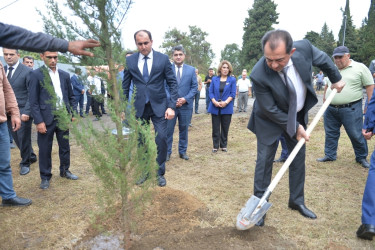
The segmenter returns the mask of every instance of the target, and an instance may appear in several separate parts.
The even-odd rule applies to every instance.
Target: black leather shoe
[[[318,158],[317,160],[318,162],[322,162],[335,161],[335,160],[328,157],[329,156],[325,156],[322,158]]]
[[[32,164],[34,163],[37,162],[37,157],[35,156],[36,157],[31,157],[29,160],[31,165]]]
[[[199,114],[201,113],[197,111],[196,113],[195,111],[195,114]]]
[[[49,181],[50,180],[44,179],[43,178],[40,185],[40,189],[48,189],[50,184]]]
[[[32,202],[30,199],[29,199],[18,197],[17,196],[11,199],[3,199],[2,202],[2,206],[27,206],[33,203]]]
[[[73,174],[68,170],[67,169],[64,173],[60,173],[60,176],[64,178],[66,178],[72,180],[77,180],[78,178],[79,177]]]
[[[189,160],[189,158],[185,152],[184,154],[180,154],[180,158],[184,159],[185,160]]]
[[[166,186],[166,180],[164,176],[158,176],[158,184],[161,188],[162,187]]]
[[[367,224],[362,224],[358,229],[356,233],[357,237],[361,238],[362,239],[368,240],[372,240],[374,235],[375,235],[375,225]]]
[[[313,219],[316,219],[317,217],[314,212],[313,212],[306,207],[305,205],[300,205],[290,204],[288,205],[292,210],[296,210],[300,212],[300,214],[304,216],[305,217]]]
[[[166,161],[169,161],[170,159],[170,154],[167,154]]]
[[[265,223],[266,214],[254,225],[261,227],[262,227],[266,224]]]
[[[283,158],[281,157],[273,161],[276,162],[281,163],[286,161],[286,158]]]
[[[140,178],[136,183],[137,186],[138,184],[138,186],[142,184],[149,178],[149,174],[147,174],[149,173],[145,174],[142,176]]]
[[[359,161],[357,162],[363,166],[361,167],[368,168],[370,167],[370,165],[366,159],[362,159]]]
[[[25,175],[29,173],[30,171],[30,167],[28,166],[21,166],[20,171],[20,175]]]

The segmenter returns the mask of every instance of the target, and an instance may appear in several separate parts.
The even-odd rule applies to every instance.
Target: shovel
[[[304,138],[300,139],[295,147],[283,165],[270,184],[263,195],[261,199],[253,195],[250,199],[246,202],[245,207],[243,207],[237,217],[236,228],[239,230],[246,230],[250,228],[256,224],[267,212],[272,205],[272,204],[267,201],[272,193],[272,192],[286,171],[298,152],[301,148],[305,142]],[[305,134],[310,135],[312,131],[331,102],[337,91],[336,89],[333,89],[331,93],[322,106],[307,129]]]

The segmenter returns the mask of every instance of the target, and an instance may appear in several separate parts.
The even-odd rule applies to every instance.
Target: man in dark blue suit
[[[82,80],[80,77],[81,73],[81,69],[79,68],[75,68],[75,73],[71,78],[71,82],[73,90],[73,94],[75,99],[74,108],[73,106],[74,111],[78,113],[78,104],[79,106],[80,111],[79,113],[82,118],[83,116],[83,112],[84,94],[85,90],[83,85]]]
[[[174,118],[177,98],[177,85],[176,78],[173,72],[168,56],[156,51],[152,50],[152,37],[150,32],[146,30],[140,30],[135,33],[134,37],[138,52],[126,58],[127,64],[127,68],[124,72],[124,76],[122,85],[126,99],[129,100],[130,85],[132,81],[136,92],[134,99],[134,105],[137,119],[141,119],[145,122],[149,123],[150,119],[152,120],[156,134],[155,140],[157,147],[157,162],[159,166],[158,175],[158,182],[159,186],[166,186],[166,181],[164,176],[165,172],[165,164],[167,156],[167,120]],[[168,85],[170,93],[170,98],[167,97],[164,81]],[[138,184],[142,183],[146,180],[147,176],[138,182]]]
[[[311,74],[312,65],[317,66],[326,73],[333,84],[331,88],[337,88],[339,93],[345,84],[341,79],[341,75],[329,56],[315,47],[308,40],[303,40],[294,42],[288,32],[283,30],[274,30],[266,33],[262,39],[262,47],[264,55],[255,65],[250,76],[256,96],[248,127],[257,136],[257,158],[254,179],[254,195],[261,198],[271,182],[273,162],[277,148],[280,135],[284,134],[289,152],[291,152],[300,139],[304,138],[307,142],[309,138],[305,130],[308,123],[308,112],[318,101],[311,80]],[[317,218],[315,214],[305,206],[304,193],[305,171],[305,144],[300,150],[289,167],[289,187],[290,193],[288,207],[299,212],[303,216],[313,219]],[[264,217],[256,225],[264,226]]]
[[[18,50],[14,49],[3,48],[4,59],[8,63],[4,68],[17,100],[21,115],[21,128],[17,131],[12,131],[12,136],[20,151],[21,158],[20,167],[20,175],[27,175],[30,171],[30,164],[36,162],[37,158],[32,147],[31,137],[32,123],[33,119],[31,115],[29,100],[28,80],[28,76],[31,70],[30,68],[24,65],[19,62],[20,56]],[[8,127],[11,128],[11,120],[8,116]]]
[[[176,120],[178,119],[179,133],[179,144],[178,149],[180,158],[187,160],[190,160],[186,153],[188,144],[188,129],[192,113],[194,98],[197,91],[197,78],[195,72],[195,68],[191,66],[184,63],[185,55],[186,53],[184,49],[180,44],[172,49],[172,55],[174,63],[172,67],[174,72],[176,76],[178,88],[178,98],[176,104],[175,117],[168,121],[168,132],[167,136],[168,148],[167,161],[169,160],[172,152],[173,137],[174,129],[176,124]]]
[[[362,225],[358,228],[357,233],[357,237],[368,240],[372,240],[375,233],[375,151],[371,154],[370,165],[366,184],[363,196],[362,207]],[[375,95],[373,95],[367,107],[362,133],[366,140],[370,140],[374,134],[375,124]]]
[[[60,128],[56,116],[56,111],[66,108],[70,114],[74,104],[74,98],[69,75],[68,73],[57,68],[57,59],[58,53],[47,51],[40,55],[45,65],[30,73],[30,82],[29,86],[30,92],[30,105],[38,133],[37,138],[39,149],[39,165],[41,180],[40,189],[48,189],[52,175],[51,171],[52,167],[52,160],[51,158],[53,139],[55,132],[58,143],[60,163],[60,176],[72,180],[76,180],[79,178],[69,171],[70,163],[69,129],[65,128]]]

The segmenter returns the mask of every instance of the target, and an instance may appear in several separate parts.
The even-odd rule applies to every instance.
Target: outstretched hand
[[[73,41],[69,42],[68,49],[68,51],[74,54],[75,55],[80,55],[93,57],[94,55],[93,53],[85,50],[87,48],[91,48],[98,47],[100,46],[100,42],[92,39],[87,39],[89,40],[81,40]]]

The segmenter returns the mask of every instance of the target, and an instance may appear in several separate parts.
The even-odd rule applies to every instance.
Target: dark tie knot
[[[11,71],[14,69],[11,65],[9,68],[10,72]]]
[[[145,56],[144,59],[145,60],[149,59],[149,57],[147,56]]]

